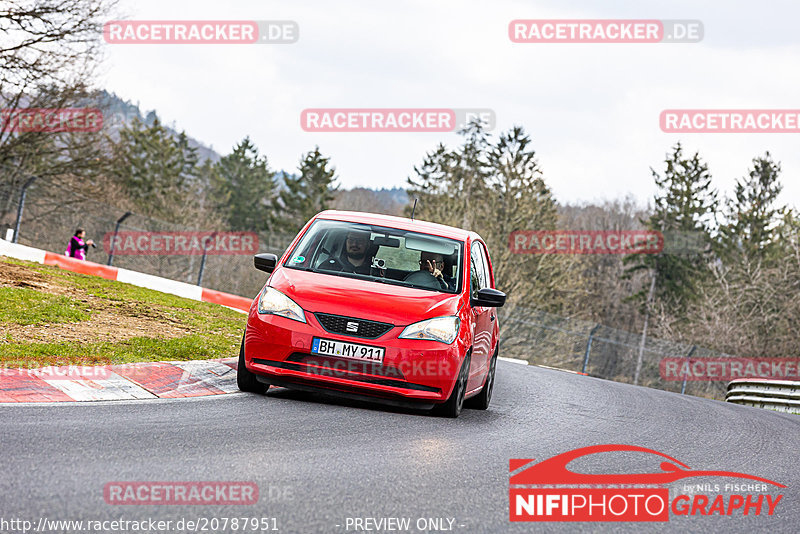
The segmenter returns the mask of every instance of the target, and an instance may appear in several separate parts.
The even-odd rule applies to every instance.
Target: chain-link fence
[[[724,399],[726,382],[667,380],[662,372],[662,361],[668,358],[690,358],[695,359],[729,357],[722,353],[694,345],[644,336],[639,332],[630,332],[583,320],[562,317],[544,312],[517,308],[511,316],[500,316],[502,355],[526,360],[533,364],[549,366],[585,373],[595,377],[710,398]]]
[[[66,251],[70,239],[77,227],[85,229],[87,238],[95,242],[96,248],[88,248],[86,259],[103,265],[109,262],[109,240],[104,244],[104,236],[113,235],[117,229],[123,235],[128,232],[164,233],[185,232],[224,232],[230,229],[206,226],[202,220],[191,226],[175,224],[131,213],[118,226],[118,221],[127,213],[125,209],[99,202],[72,189],[65,188],[46,179],[35,179],[25,193],[24,205],[17,238],[18,243],[62,254]],[[254,296],[263,285],[267,275],[253,268],[252,253],[216,255],[212,253],[205,256],[201,254],[169,255],[165,254],[133,254],[115,249],[113,257],[113,266],[120,267],[197,285],[202,267],[202,286],[243,296]],[[22,188],[9,188],[0,189],[0,205],[4,210],[0,223],[4,238],[7,230],[15,227]],[[281,255],[293,236],[259,234],[257,252],[271,252]]]

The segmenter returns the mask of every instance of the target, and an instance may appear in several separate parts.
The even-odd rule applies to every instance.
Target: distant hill
[[[338,192],[332,206],[336,209],[377,213],[391,215],[402,216],[404,208],[408,203],[408,196],[406,190],[398,187],[389,189],[383,188],[377,190],[361,187],[357,187],[349,190],[342,190]]]
[[[98,92],[96,97],[91,105],[98,107],[103,111],[104,123],[109,129],[112,137],[124,126],[130,124],[134,119],[138,119],[149,126],[159,117],[153,109],[144,114],[138,105],[123,99],[113,93],[103,90]],[[187,134],[189,147],[196,148],[200,163],[208,159],[215,163],[222,156],[211,148]],[[162,120],[163,126],[171,133],[177,136],[180,132],[174,129],[173,125],[164,124]]]
[[[368,188],[359,187],[351,189],[343,189],[338,192],[334,204],[334,208],[361,211],[368,211],[402,216],[403,209],[408,202],[408,196],[405,189],[398,187],[389,189],[383,188],[375,190]],[[112,137],[116,137],[120,129],[137,119],[150,126],[158,117],[156,110],[143,111],[138,104],[121,98],[114,93],[100,90],[88,105],[100,108],[103,112],[104,122]],[[200,162],[207,160],[217,161],[223,156],[210,147],[186,133],[189,145],[196,149]],[[295,177],[294,173],[278,170],[275,177],[279,189],[284,187],[286,176]],[[166,124],[161,124],[171,133],[176,136],[181,133],[172,125]]]

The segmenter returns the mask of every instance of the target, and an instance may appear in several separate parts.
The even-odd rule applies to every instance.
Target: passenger
[[[455,279],[450,276],[444,274],[442,271],[445,265],[444,258],[441,254],[426,252],[421,252],[419,264],[420,264],[420,270],[429,272],[436,278],[438,279],[442,289],[455,290]]]

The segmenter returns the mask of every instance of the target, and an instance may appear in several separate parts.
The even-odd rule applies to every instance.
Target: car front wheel
[[[434,407],[432,411],[435,415],[451,418],[457,418],[463,408],[470,365],[470,354],[467,354],[457,377],[456,383],[450,396],[447,401]]]
[[[496,349],[490,363],[485,383],[479,394],[471,398],[466,401],[467,407],[475,409],[484,410],[488,409],[489,404],[491,400],[495,378],[498,352]]]
[[[237,385],[240,391],[264,394],[268,390],[269,386],[258,381],[256,375],[248,370],[245,364],[244,341],[244,337],[243,337],[240,349],[237,370]]]

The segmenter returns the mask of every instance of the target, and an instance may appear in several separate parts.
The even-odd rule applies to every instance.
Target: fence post
[[[589,360],[593,337],[597,331],[602,325],[597,324],[590,332],[583,362],[582,373],[586,373],[587,368]]]
[[[653,269],[652,274],[651,282],[647,298],[643,328],[640,343],[635,372],[633,384],[638,385],[639,381],[646,341],[650,312],[650,307],[653,301],[657,272]]]
[[[124,215],[117,220],[113,236],[111,240],[108,260],[106,265],[111,266],[113,261],[114,253],[115,242],[117,237],[120,226],[125,219],[132,215],[132,212],[127,211]]]
[[[696,345],[693,345],[690,350],[686,356],[687,360],[690,358],[695,351],[697,347]],[[683,381],[681,390],[681,394],[685,394],[685,390],[687,381],[687,375],[685,375]]]
[[[22,215],[23,214],[26,195],[28,187],[38,178],[35,176],[31,176],[28,180],[23,186],[21,190],[20,199],[18,207],[17,217],[16,217],[14,233],[12,243],[17,243],[18,239]]]
[[[204,245],[203,249],[203,253],[199,270],[197,285],[201,287],[206,262],[208,246],[209,241],[210,241],[216,236],[217,232],[213,232],[210,236],[211,239],[207,240]]]

